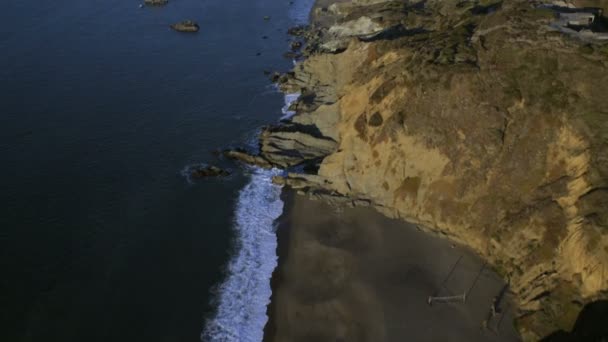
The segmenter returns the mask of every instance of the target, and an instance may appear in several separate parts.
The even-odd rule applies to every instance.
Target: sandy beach
[[[483,322],[488,318],[493,300],[505,286],[503,280],[484,266],[482,261],[463,247],[455,246],[448,241],[419,231],[415,226],[385,217],[370,208],[336,208],[320,201],[313,201],[303,196],[288,195],[285,212],[278,227],[279,243],[279,265],[273,277],[273,298],[269,308],[270,320],[266,328],[265,341],[518,341],[506,297],[497,308],[501,311],[488,321],[487,328],[483,328]],[[467,293],[466,301],[427,304],[429,296],[451,296]]]

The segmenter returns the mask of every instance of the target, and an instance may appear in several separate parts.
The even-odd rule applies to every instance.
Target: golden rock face
[[[419,31],[396,38],[365,41],[350,39],[343,53],[313,55],[295,68],[296,78],[306,75],[310,90],[321,84],[332,89],[335,95],[330,116],[325,105],[308,112],[299,112],[293,120],[310,120],[336,138],[338,146],[320,165],[318,175],[325,180],[324,187],[346,196],[370,199],[377,208],[388,215],[413,221],[472,247],[509,280],[516,294],[522,335],[527,339],[537,339],[559,329],[570,330],[583,304],[608,296],[608,103],[608,49],[600,45],[587,45],[551,30],[545,13],[523,1],[506,2],[500,7],[487,13],[474,14],[468,6],[458,7],[455,2],[429,1],[424,8],[409,8],[379,25],[416,25]],[[367,4],[340,4],[334,21],[355,20],[358,12],[368,14],[379,7],[387,14],[387,2]]]

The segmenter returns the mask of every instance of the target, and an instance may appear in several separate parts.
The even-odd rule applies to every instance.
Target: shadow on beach
[[[338,210],[320,201],[312,201],[302,196],[290,196],[279,229],[279,265],[273,277],[273,298],[269,308],[270,318],[265,333],[265,341],[518,341],[519,337],[513,327],[507,288],[503,280],[489,269],[471,252],[448,241],[417,230],[415,226],[404,222],[387,218],[370,208],[346,208]],[[434,297],[429,306],[430,295]]]

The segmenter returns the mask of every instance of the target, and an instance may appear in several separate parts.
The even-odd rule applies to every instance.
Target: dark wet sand
[[[267,341],[517,341],[518,337],[512,325],[512,318],[506,302],[501,305],[503,314],[496,315],[488,324],[489,329],[482,329],[482,322],[488,317],[492,299],[499,294],[505,284],[498,276],[483,266],[483,262],[465,248],[455,247],[448,241],[419,231],[412,225],[386,218],[371,208],[346,208],[339,212],[321,201],[312,201],[302,196],[286,195],[286,212],[280,220],[279,233],[279,265],[273,277],[273,296],[269,310],[270,318],[265,332]],[[431,307],[427,302],[429,295],[436,294],[443,296],[468,292],[466,303],[434,303]],[[452,268],[452,275],[445,281]]]

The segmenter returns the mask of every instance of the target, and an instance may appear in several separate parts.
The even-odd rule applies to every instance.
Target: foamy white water
[[[201,341],[228,342],[259,342],[263,340],[263,331],[268,320],[267,309],[272,292],[270,285],[272,274],[277,265],[277,241],[274,222],[283,212],[283,203],[280,197],[282,187],[272,184],[272,177],[281,173],[278,169],[266,170],[254,167],[251,180],[240,192],[236,207],[234,227],[238,243],[236,254],[227,266],[228,277],[219,288],[217,312],[215,316],[207,321],[201,337]],[[282,109],[283,118],[290,117],[294,114],[288,109],[300,94],[287,94],[285,98],[285,104]]]
[[[234,227],[238,243],[235,254],[227,267],[228,277],[218,289],[217,310],[215,316],[208,320],[201,335],[201,341],[226,342],[259,342],[263,340],[264,328],[268,320],[267,309],[272,292],[270,285],[272,274],[277,265],[277,241],[274,222],[282,213],[284,205],[280,198],[281,187],[272,184],[272,177],[281,173],[278,169],[268,170],[253,168],[251,180],[240,192],[236,207]],[[289,16],[298,25],[307,24],[310,10],[315,0],[298,0],[290,7]],[[288,109],[300,94],[286,94],[281,119],[288,119],[296,113]],[[256,140],[251,144],[257,144]]]
[[[208,321],[201,337],[202,341],[219,341],[224,342],[241,341],[262,342],[264,327],[268,319],[266,312],[271,296],[270,280],[277,263],[276,249],[277,245],[274,222],[281,214],[283,209],[283,203],[280,198],[281,188],[271,182],[273,176],[280,174],[280,170],[266,170],[255,168],[251,177],[251,181],[240,192],[236,209],[235,228],[238,241],[237,253],[229,263],[228,270],[229,276],[219,289],[219,298],[216,316]]]
[[[281,118],[281,120],[289,119],[290,118],[297,113],[294,111],[289,110],[289,108],[293,102],[297,100],[300,95],[299,93],[292,93],[294,94],[289,94],[285,95],[285,104],[283,108],[282,109],[283,115]]]

